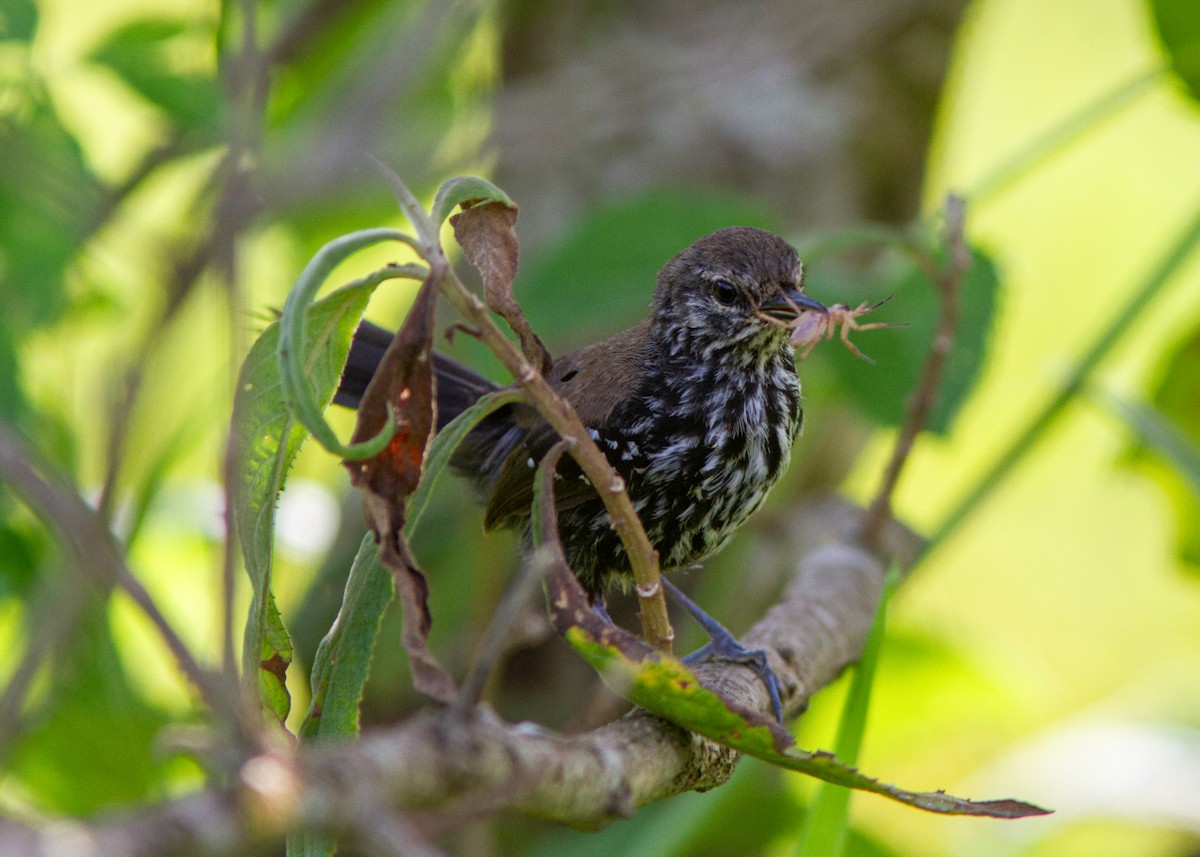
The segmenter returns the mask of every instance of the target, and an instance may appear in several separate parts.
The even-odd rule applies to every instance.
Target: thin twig
[[[1011,443],[996,459],[986,472],[928,539],[926,553],[932,551],[951,533],[969,517],[1045,434],[1047,430],[1084,387],[1102,361],[1107,357],[1134,323],[1142,319],[1143,313],[1200,245],[1200,200],[1196,201],[1191,220],[1127,302],[1115,311],[1109,324],[1102,330],[1080,358],[1060,387],[1039,413],[1032,417]]]
[[[505,654],[514,626],[528,604],[534,591],[545,575],[547,562],[541,549],[535,549],[524,560],[504,597],[492,615],[487,628],[479,644],[479,654],[475,664],[460,689],[455,706],[464,713],[477,705],[496,666]]]
[[[965,241],[965,201],[952,193],[945,201],[945,231],[944,240],[946,259],[934,278],[939,290],[940,310],[937,327],[917,387],[908,402],[907,412],[879,488],[864,517],[860,537],[863,545],[873,551],[878,549],[884,528],[891,516],[891,499],[916,438],[924,426],[934,406],[943,372],[952,349],[959,316],[962,285],[970,265],[970,253]]]
[[[7,426],[0,424],[0,473],[26,502],[53,525],[65,543],[73,549],[79,559],[72,567],[73,572],[104,588],[115,585],[124,590],[149,618],[184,672],[214,712],[233,722],[239,722],[239,712],[235,701],[207,670],[202,667],[126,564],[111,534],[95,512],[71,486],[56,476]]]
[[[22,711],[29,691],[43,662],[60,650],[74,636],[85,613],[85,608],[96,593],[93,588],[80,586],[68,576],[46,582],[45,588],[49,593],[27,608],[27,614],[35,619],[27,623],[33,629],[20,662],[9,678],[0,701],[0,767],[11,741],[20,733],[23,724]]]
[[[451,269],[443,284],[443,293],[461,314],[469,320],[470,326],[501,361],[526,392],[530,403],[562,438],[575,440],[569,452],[597,491],[624,546],[634,575],[644,636],[649,644],[661,651],[670,653],[674,633],[668,617],[659,574],[657,552],[651,544],[633,506],[623,481],[591,438],[571,405],[551,388],[545,378],[495,324],[482,301],[465,287]]]

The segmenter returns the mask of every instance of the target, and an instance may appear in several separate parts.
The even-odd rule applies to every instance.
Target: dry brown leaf
[[[549,371],[551,360],[548,350],[533,331],[512,293],[512,283],[518,271],[519,245],[515,229],[517,207],[498,202],[485,202],[477,204],[467,201],[462,203],[462,211],[450,218],[457,239],[467,258],[480,272],[483,278],[487,305],[504,319],[517,335],[526,358],[544,374]]]
[[[548,452],[540,466],[539,516],[542,545],[550,548],[550,557],[545,579],[552,623],[558,633],[565,637],[571,628],[580,628],[590,637],[601,644],[615,648],[631,661],[642,661],[656,654],[654,649],[639,637],[624,629],[604,621],[593,608],[585,591],[567,564],[557,525],[557,513],[553,490],[554,476],[560,457],[569,445],[561,441]]]
[[[353,438],[354,443],[377,435],[386,424],[389,405],[395,415],[396,433],[383,451],[368,460],[344,462],[353,484],[362,489],[366,516],[380,546],[380,560],[392,571],[404,615],[403,642],[409,658],[416,690],[444,702],[454,697],[454,681],[436,661],[427,644],[431,621],[427,603],[428,585],[409,552],[403,536],[406,501],[421,479],[425,452],[437,417],[432,364],[432,347],[437,283],[432,276],[424,282],[405,321],[388,348],[363,397]]]

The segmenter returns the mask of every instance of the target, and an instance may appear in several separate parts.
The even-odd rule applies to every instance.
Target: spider
[[[847,304],[836,304],[828,308],[825,314],[811,311],[799,312],[793,322],[785,323],[791,330],[790,341],[794,348],[802,348],[797,359],[804,360],[821,340],[832,340],[835,330],[840,327],[840,338],[844,345],[858,357],[872,364],[873,360],[859,349],[849,338],[851,331],[865,331],[905,325],[885,322],[861,324],[856,319],[877,309],[892,298],[890,296],[869,306],[865,301],[852,310]],[[778,319],[763,315],[767,320],[782,323]]]

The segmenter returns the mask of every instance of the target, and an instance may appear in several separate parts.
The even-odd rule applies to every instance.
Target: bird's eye
[[[737,300],[738,294],[736,287],[726,279],[718,278],[713,281],[712,289],[714,298],[720,303],[724,305],[732,305]]]

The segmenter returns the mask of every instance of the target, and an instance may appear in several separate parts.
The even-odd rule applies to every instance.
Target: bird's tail
[[[334,398],[334,403],[353,409],[359,406],[368,384],[374,375],[393,337],[390,331],[364,320],[359,324],[352,341],[347,363]],[[438,430],[484,395],[497,389],[498,385],[455,360],[435,351],[433,361],[436,383]]]

